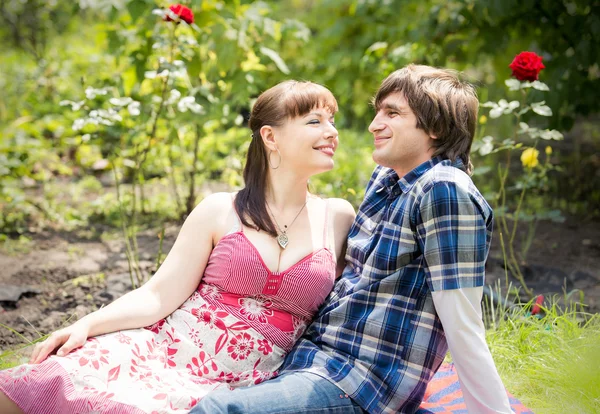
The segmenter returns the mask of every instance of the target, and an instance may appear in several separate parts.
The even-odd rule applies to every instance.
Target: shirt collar
[[[461,159],[457,158],[454,162],[448,159],[445,159],[440,156],[436,156],[425,162],[421,164],[412,170],[398,181],[401,189],[403,193],[409,192],[417,181],[422,176],[436,165],[440,163],[458,168],[464,171],[465,169],[464,165]]]
[[[399,180],[399,176],[393,169],[389,168],[384,168],[384,173],[378,178],[378,182],[377,186],[379,187],[376,191],[376,193],[379,193],[385,189],[388,196],[393,192],[393,188],[395,187]]]

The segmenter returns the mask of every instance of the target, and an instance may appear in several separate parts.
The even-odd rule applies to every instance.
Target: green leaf
[[[519,90],[521,87],[521,83],[520,81],[516,79],[511,78],[506,80],[505,81],[505,85],[510,89],[508,90],[514,91]]]
[[[543,116],[552,116],[552,112],[551,108],[546,105],[544,101],[540,102],[531,104],[532,110],[536,113]]]
[[[483,143],[479,149],[479,153],[483,156],[490,154],[493,151],[494,147],[493,143],[493,139],[491,136],[487,136],[482,139]]]
[[[280,71],[286,75],[290,73],[289,69],[281,57],[280,57],[278,53],[271,49],[264,47],[260,47],[260,52],[268,56],[276,65]]]
[[[108,32],[107,30],[108,45],[108,49],[111,54],[116,54],[122,43],[121,38],[117,33],[115,30],[109,30]]]
[[[124,90],[124,94],[128,96],[131,95],[133,88],[137,81],[136,70],[135,66],[130,66],[126,71],[122,72],[121,76]]]
[[[191,79],[198,79],[202,69],[202,62],[198,53],[197,53],[193,55],[193,57],[187,63],[187,70],[189,75]]]
[[[535,89],[542,91],[548,91],[550,90],[548,86],[544,83],[536,80],[532,83],[532,87]]]
[[[545,140],[559,140],[563,139],[563,134],[560,132],[556,130],[545,130],[540,132],[540,138],[544,139]]]
[[[127,6],[128,11],[131,17],[133,22],[137,21],[141,15],[143,15],[146,10],[147,6],[145,2],[142,0],[133,0],[128,3]]]
[[[387,49],[388,45],[388,43],[386,42],[377,42],[373,44],[366,50],[366,54],[370,54],[378,51]],[[380,55],[378,54],[377,54],[378,56]]]

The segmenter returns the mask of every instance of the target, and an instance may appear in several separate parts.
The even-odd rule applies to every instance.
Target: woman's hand
[[[55,349],[59,348],[57,352],[57,356],[65,356],[74,349],[81,347],[86,341],[89,335],[90,327],[80,320],[72,325],[54,332],[47,339],[42,342],[37,344],[31,356],[29,363],[36,364],[45,360]]]

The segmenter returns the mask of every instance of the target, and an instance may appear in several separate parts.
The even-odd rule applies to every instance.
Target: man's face
[[[387,96],[376,109],[378,111],[368,129],[374,136],[374,146],[373,159],[377,164],[394,169],[401,177],[422,163],[430,159],[433,153],[432,142],[433,138],[421,129],[417,129],[417,120],[406,99],[402,93],[396,92]]]

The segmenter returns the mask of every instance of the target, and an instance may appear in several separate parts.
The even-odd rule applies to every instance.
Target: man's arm
[[[483,287],[467,288],[432,292],[433,301],[438,315],[442,323],[448,344],[458,375],[465,402],[469,413],[485,414],[490,413],[512,413],[506,392],[497,371],[485,339],[485,330],[482,320],[481,302]]]
[[[437,314],[442,324],[449,348],[456,365],[459,378],[469,413],[512,413],[504,388],[496,370],[485,340],[485,331],[481,317],[481,302],[485,262],[489,250],[488,223],[492,212],[487,212],[474,203],[467,187],[454,182],[438,182],[425,192],[420,202],[417,229],[417,233],[426,263],[426,278],[431,291]]]

